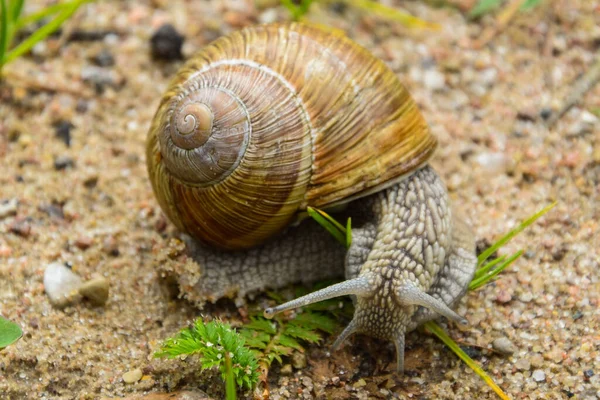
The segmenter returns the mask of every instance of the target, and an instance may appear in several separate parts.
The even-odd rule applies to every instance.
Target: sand
[[[165,22],[172,23],[186,38],[182,53],[187,57],[217,37],[247,24],[289,19],[285,9],[243,1],[188,2],[149,1],[101,2],[87,5],[66,24],[62,32],[6,67],[7,78],[0,86],[0,202],[16,200],[16,209],[0,214],[0,314],[22,326],[24,337],[0,353],[0,391],[2,399],[95,399],[184,389],[203,390],[216,399],[224,396],[218,373],[200,373],[198,360],[156,360],[151,357],[161,341],[201,314],[241,324],[244,319],[232,301],[224,300],[200,310],[172,293],[157,266],[157,256],[169,250],[178,233],[160,212],[146,175],[144,145],[149,124],[166,84],[183,61],[154,61],[150,56],[150,35]],[[478,240],[490,243],[539,209],[557,200],[554,210],[500,251],[503,255],[525,248],[525,255],[496,282],[468,295],[457,310],[470,321],[467,327],[444,324],[453,338],[465,347],[512,399],[600,399],[599,237],[600,149],[600,85],[593,89],[549,130],[545,119],[559,108],[575,82],[594,63],[600,41],[600,3],[593,1],[546,1],[534,11],[517,15],[509,26],[479,50],[473,46],[496,23],[493,15],[471,22],[455,7],[434,8],[429,2],[403,2],[411,13],[441,25],[440,31],[412,30],[347,6],[314,4],[308,19],[340,28],[389,64],[413,94],[441,145],[432,162],[448,185],[451,197],[471,220]],[[406,376],[394,376],[394,346],[362,336],[353,337],[340,352],[328,354],[333,336],[307,350],[308,367],[284,375],[274,366],[269,379],[272,398],[330,398],[497,399],[488,386],[433,337],[416,331],[407,337]],[[43,269],[54,261],[67,262],[84,280],[101,275],[110,281],[109,301],[99,308],[86,301],[60,311],[50,304],[43,288]],[[506,337],[518,350],[509,357],[490,351],[492,341]],[[65,40],[74,32],[96,32],[101,40],[85,41]],[[142,371],[142,378],[137,383],[124,383],[123,373]],[[27,2],[26,12],[34,12],[43,2]],[[69,146],[65,138],[65,124],[71,124]]]

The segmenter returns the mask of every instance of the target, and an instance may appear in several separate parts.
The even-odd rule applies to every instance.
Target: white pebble
[[[82,284],[82,279],[62,263],[56,262],[48,265],[45,270],[44,275],[44,289],[49,298],[51,304],[58,308],[62,308],[80,301],[81,297],[79,290]]]
[[[493,348],[501,353],[506,355],[510,355],[512,354],[517,350],[515,346],[508,338],[504,337],[500,337],[500,338],[495,339],[492,344]]]
[[[141,369],[137,368],[137,369],[132,370],[125,373],[122,376],[124,382],[129,384],[138,382],[142,377],[142,373]]]
[[[438,71],[434,69],[429,69],[424,72],[423,79],[425,85],[428,89],[433,90],[442,90],[445,86],[445,78],[443,74]]]
[[[532,375],[533,379],[537,382],[541,382],[545,380],[546,378],[545,373],[544,371],[540,369],[536,369],[533,373]]]
[[[478,154],[475,158],[475,161],[488,172],[493,173],[501,173],[505,171],[508,163],[505,154],[500,152],[486,152]]]
[[[17,203],[18,203],[16,198],[13,198],[3,202],[0,202],[0,218],[4,218],[11,215],[15,215],[17,211]]]

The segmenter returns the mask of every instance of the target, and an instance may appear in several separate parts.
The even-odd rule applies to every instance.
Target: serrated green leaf
[[[283,331],[283,334],[312,343],[316,343],[322,338],[319,334],[312,329],[297,325],[290,321]]]
[[[337,321],[323,314],[311,312],[303,312],[305,313],[298,314],[294,320],[294,324],[304,326],[313,329],[318,329],[327,333],[332,334],[336,329],[339,325]]]
[[[279,339],[279,343],[283,346],[295,349],[300,351],[304,351],[304,348],[293,338],[289,336],[284,335],[280,335]]]
[[[0,350],[12,344],[22,337],[22,330],[17,324],[10,321],[0,316]]]
[[[268,333],[272,335],[276,333],[276,327],[274,323],[267,319],[262,317],[258,317],[254,318],[251,318],[251,322],[245,325],[244,328],[252,330],[260,331]]]
[[[167,357],[172,358],[184,354],[193,354],[198,353],[201,357],[200,364],[202,369],[218,368],[224,381],[230,386],[231,375],[236,382],[243,384],[249,389],[258,382],[258,362],[252,351],[246,347],[244,337],[231,328],[229,324],[218,321],[211,321],[206,323],[201,319],[197,319],[190,328],[183,329],[176,336],[167,339],[156,353],[154,357]],[[231,356],[231,365],[227,366],[226,358]],[[241,379],[248,374],[250,379]]]

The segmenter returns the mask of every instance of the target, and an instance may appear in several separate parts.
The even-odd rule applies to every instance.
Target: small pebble
[[[536,369],[532,374],[533,379],[537,382],[541,382],[545,380],[546,378],[545,373],[544,371],[540,369]]]
[[[258,21],[262,24],[272,23],[277,21],[278,16],[277,9],[275,8],[269,8],[260,14],[258,18]]]
[[[507,168],[508,162],[507,158],[505,154],[501,152],[486,152],[479,154],[475,157],[475,161],[488,172],[496,174],[504,172]]]
[[[74,241],[75,246],[82,250],[85,250],[89,248],[93,243],[93,238],[92,238],[88,236],[80,236]]]
[[[90,189],[95,188],[98,182],[98,175],[94,173],[86,176],[83,180],[83,184],[86,188]]]
[[[366,386],[366,382],[363,378],[360,379],[352,385],[353,387],[358,388]]]
[[[540,111],[540,117],[545,120],[549,119],[552,114],[552,110],[549,108],[542,108]]]
[[[307,362],[306,355],[303,353],[298,352],[294,352],[292,356],[292,364],[295,369],[303,369],[307,366]]]
[[[443,74],[438,71],[434,69],[427,69],[423,75],[423,79],[425,86],[429,89],[434,91],[443,89],[445,86],[445,78]]]
[[[52,305],[58,308],[63,308],[78,302],[83,298],[78,291],[82,284],[82,279],[64,264],[59,262],[55,262],[48,265],[45,270],[44,275],[44,289]]]
[[[170,61],[174,60],[178,60],[183,58],[181,50],[185,38],[177,32],[173,25],[165,24],[160,27],[152,36],[150,40],[151,42],[151,54],[154,59]]]
[[[60,121],[54,125],[55,131],[55,136],[66,144],[67,147],[70,147],[71,141],[71,130],[75,126],[69,121]]]
[[[62,206],[57,204],[44,204],[39,206],[39,210],[45,213],[52,218],[60,219],[64,219],[64,214]]]
[[[137,369],[132,370],[125,373],[122,376],[124,382],[129,384],[138,382],[142,377],[142,373],[141,369],[137,368]]]
[[[18,202],[16,198],[12,198],[12,199],[5,200],[1,202],[0,203],[0,219],[3,218],[13,215],[17,214],[17,206]]]
[[[123,78],[113,70],[107,69],[97,66],[87,66],[82,69],[81,74],[81,79],[85,82],[91,83],[94,86],[97,93],[103,93],[106,87],[111,87],[116,88],[120,86],[123,82]]]
[[[310,391],[312,391],[314,387],[312,379],[306,376],[305,376],[301,378],[303,386],[307,388]]]
[[[504,337],[502,337],[495,339],[492,343],[492,347],[499,352],[506,355],[510,355],[514,353],[517,349],[516,347],[508,338]]]
[[[71,157],[62,155],[64,156],[59,156],[55,158],[54,163],[54,168],[57,170],[63,170],[67,168],[75,166],[74,165],[74,161]]]
[[[28,220],[29,219],[21,218],[17,218],[9,227],[9,231],[15,234],[24,238],[26,238],[30,236],[31,232],[31,225]]]
[[[510,302],[512,299],[512,295],[506,290],[500,290],[496,298],[496,301],[499,303],[504,304]]]
[[[107,279],[103,277],[99,277],[90,280],[84,283],[79,289],[79,293],[83,296],[88,299],[94,304],[98,306],[104,305],[108,299],[109,291],[109,283]]]
[[[531,357],[531,363],[532,367],[536,368],[540,368],[544,366],[544,359],[542,355],[540,354],[536,354]]]
[[[531,302],[533,298],[533,294],[530,292],[526,292],[520,295],[519,296],[519,300],[525,303]]]
[[[113,66],[115,62],[112,54],[107,48],[103,49],[95,55],[92,59],[93,62],[97,65],[101,67],[108,67]]]
[[[104,240],[103,245],[103,251],[112,256],[115,257],[119,256],[120,253],[117,240],[112,236],[109,236]]]
[[[280,371],[281,374],[284,375],[291,375],[293,371],[292,368],[291,364],[286,364],[284,365],[283,365]]]
[[[531,369],[531,365],[529,360],[525,358],[520,358],[515,364],[515,366],[518,370],[523,371],[528,371]]]
[[[591,369],[589,369],[584,371],[584,378],[589,379],[594,376],[594,371]]]

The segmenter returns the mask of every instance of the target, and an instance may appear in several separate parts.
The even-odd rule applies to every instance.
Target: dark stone
[[[74,161],[71,157],[67,156],[59,156],[55,158],[54,163],[54,168],[57,170],[63,170],[67,168],[75,166],[74,165]]]
[[[60,219],[64,219],[64,214],[63,210],[62,205],[58,204],[50,203],[52,204],[45,204],[41,205],[38,207],[39,211],[46,213],[46,214],[52,218]]]
[[[70,33],[67,40],[70,42],[83,42],[98,41],[102,40],[107,36],[111,34],[119,34],[115,31],[107,30],[75,30]]]
[[[160,27],[152,36],[150,40],[151,42],[151,51],[153,59],[170,61],[183,59],[183,56],[181,52],[182,45],[184,41],[184,37],[178,33],[176,29],[171,24],[165,24]]]
[[[95,55],[92,59],[93,62],[97,65],[103,67],[109,67],[114,65],[115,61],[113,56],[111,52],[107,49],[103,49]]]
[[[67,147],[70,147],[71,141],[71,130],[75,126],[69,121],[63,121],[65,120],[57,122],[54,126],[55,130],[55,136],[66,144]]]
[[[460,346],[461,349],[471,358],[475,360],[480,359],[482,355],[480,349],[474,347],[466,346]]]
[[[544,108],[540,110],[540,117],[545,120],[548,120],[552,114],[552,110],[549,108]]]
[[[594,371],[592,369],[588,369],[583,372],[584,376],[585,379],[588,380],[593,376],[594,376]]]

